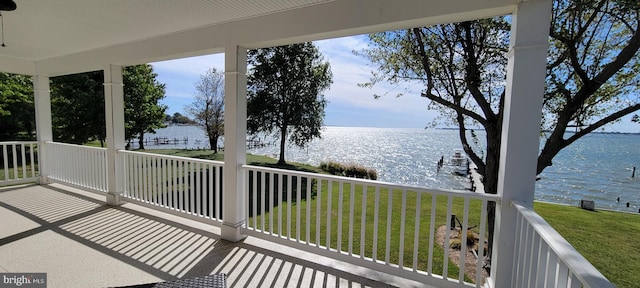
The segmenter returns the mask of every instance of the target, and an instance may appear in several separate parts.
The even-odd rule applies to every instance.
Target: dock
[[[153,138],[147,138],[143,140],[144,145],[156,146],[163,145],[169,145],[186,144],[189,142],[188,138],[186,137],[182,139],[174,138],[173,139],[166,137],[155,137]],[[137,141],[132,141],[132,143],[136,143],[137,145]]]
[[[465,189],[480,193],[485,193],[484,188],[484,186],[482,180],[482,176],[478,173],[476,164],[472,163],[471,163],[469,167],[469,178],[467,183],[465,183]]]

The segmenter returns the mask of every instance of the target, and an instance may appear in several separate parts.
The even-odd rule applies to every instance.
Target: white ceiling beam
[[[484,18],[511,13],[516,6],[517,0],[440,0],[436,1],[414,0],[391,1],[379,0],[339,0],[335,1],[216,25],[208,26],[152,38],[39,61],[37,63],[37,74],[53,76],[101,69],[105,64],[131,65],[222,52],[225,46],[234,45],[241,45],[250,49],[375,32]]]
[[[36,75],[36,63],[32,61],[25,60],[8,57],[4,56],[0,56],[0,63],[1,71],[8,71],[15,74],[32,75]]]

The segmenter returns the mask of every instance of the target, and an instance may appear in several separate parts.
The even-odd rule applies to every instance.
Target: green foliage
[[[345,167],[343,164],[331,161],[327,162],[321,162],[319,166],[320,169],[324,171],[330,173],[328,174],[343,176],[344,174]]]
[[[94,139],[104,141],[106,136],[104,96],[104,79],[102,70],[84,73],[68,75],[51,78],[51,96],[53,135],[55,141],[70,143],[81,144]]]
[[[429,100],[428,108],[444,112],[439,120],[459,125],[462,145],[486,181],[485,186],[489,193],[495,193],[503,112],[506,56],[508,48],[510,19],[506,17],[495,18],[372,34],[370,48],[355,53],[365,56],[376,66],[369,82],[360,86],[371,87],[381,82],[418,84],[422,86],[421,96]],[[549,166],[557,153],[581,137],[640,109],[638,94],[640,79],[640,58],[637,51],[640,45],[640,2],[625,0],[555,0],[550,31],[550,42],[542,127],[543,131],[551,131],[538,158],[537,174]],[[481,151],[474,151],[464,131],[469,124],[482,126],[486,132],[486,155]]]
[[[56,77],[52,78],[51,90],[52,112],[54,139],[57,141],[80,144],[93,140],[98,140],[102,143],[106,138],[104,90],[104,82],[103,71],[90,72]],[[166,107],[157,103],[164,97],[164,85],[157,82],[156,75],[149,64],[124,67],[123,72],[125,111],[125,135],[128,140],[138,135],[142,140],[144,133],[153,133],[155,129],[163,127],[164,113]]]
[[[545,135],[547,139],[538,161],[538,173],[551,164],[553,158],[560,150],[574,142],[581,137],[640,109],[640,99],[637,93],[640,81],[640,58],[637,53],[640,46],[640,2],[624,0],[581,0],[575,1],[557,0],[553,2],[549,55],[547,62],[547,82],[544,101],[543,130],[552,132]],[[577,132],[571,134],[564,132]]]
[[[0,73],[0,140],[30,140],[34,138],[35,120],[33,97],[33,87],[31,77],[22,75],[4,73]]]
[[[367,172],[367,179],[376,180],[377,180],[378,176],[377,171],[373,169],[368,169]]]
[[[199,80],[196,84],[196,92],[194,96],[195,100],[191,105],[186,108],[189,114],[194,117],[194,121],[203,127],[209,140],[210,148],[215,154],[218,150],[218,138],[224,134],[224,75],[222,71],[215,68],[211,68],[201,75]]]
[[[504,112],[506,75],[505,71],[509,34],[507,17],[439,25],[370,35],[371,47],[360,52],[378,67],[377,72],[373,72],[370,82],[361,85],[368,88],[380,82],[420,84],[423,88],[421,95],[429,100],[428,108],[440,110],[445,118],[458,125],[461,143],[466,153],[478,167],[478,172],[483,175],[485,192],[497,194],[502,122]],[[547,79],[542,126],[546,130],[551,131],[538,158],[537,175],[552,164],[552,160],[558,152],[583,136],[640,109],[639,94],[630,92],[638,89],[640,65],[637,53],[640,46],[640,3],[636,1],[620,0],[577,1],[555,0],[550,31],[551,43],[547,66]],[[482,126],[486,132],[486,155],[481,159],[482,151],[474,151],[465,132],[468,124]],[[489,207],[489,228],[493,227],[494,207]],[[578,133],[566,134],[572,126],[579,129]],[[493,235],[489,235],[490,248]]]
[[[462,246],[462,242],[460,238],[453,238],[450,240],[449,247],[453,249],[460,250]]]
[[[174,124],[195,124],[196,122],[189,118],[190,117],[185,116],[180,113],[177,112],[173,114],[173,116],[167,114],[165,117],[165,121]]]
[[[427,107],[441,112],[441,117],[435,120],[433,124],[455,125],[461,128],[460,139],[466,153],[477,166],[479,173],[484,176],[486,192],[494,194],[497,189],[497,178],[502,120],[502,106],[505,87],[507,55],[509,38],[509,20],[505,17],[494,18],[379,33],[369,35],[371,42],[369,48],[355,52],[367,58],[376,66],[368,83],[360,84],[364,87],[370,87],[382,82],[394,84],[409,84],[404,87],[422,87],[421,96],[427,99]],[[486,133],[486,151],[474,149],[470,142],[478,140],[466,133],[466,126],[483,126]]]
[[[302,148],[311,140],[320,137],[320,132],[323,125],[324,112],[327,102],[322,94],[332,84],[332,75],[328,61],[323,63],[323,57],[315,46],[311,42],[254,50],[249,51],[248,61],[251,68],[248,81],[248,129],[251,134],[262,132],[275,134],[280,136],[280,151],[279,164],[285,164],[284,152],[286,140]]]
[[[377,180],[377,172],[373,169],[367,169],[366,167],[356,164],[352,164],[346,165],[336,162],[331,161],[327,162],[321,162],[319,166],[321,170],[333,175],[351,177],[365,179]]]
[[[123,68],[124,95],[125,107],[125,139],[131,139],[138,136],[140,149],[144,149],[143,142],[145,133],[155,133],[155,129],[164,127],[165,112],[167,107],[158,103],[162,99],[165,97],[165,84],[159,83],[156,78],[157,74],[153,72],[152,66],[148,64],[130,66]]]

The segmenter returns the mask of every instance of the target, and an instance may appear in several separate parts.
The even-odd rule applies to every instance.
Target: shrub
[[[450,242],[449,247],[456,250],[460,250],[462,246],[461,239],[457,238],[453,238],[449,240],[451,241]]]
[[[367,169],[367,178],[373,180],[377,180],[378,174],[377,176],[377,171],[373,169],[369,169],[368,171]]]
[[[321,162],[319,168],[324,171],[330,173],[328,174],[343,176],[344,172],[345,169],[343,165],[339,163],[331,161],[327,162]]]
[[[467,232],[467,241],[466,241],[468,245],[474,245],[476,242],[476,236],[472,230],[470,229],[468,229]]]
[[[344,165],[340,163],[330,161],[328,162],[321,162],[319,166],[320,169],[334,175],[359,178],[366,179],[377,180],[377,172],[373,169],[368,169],[360,165],[354,164]]]

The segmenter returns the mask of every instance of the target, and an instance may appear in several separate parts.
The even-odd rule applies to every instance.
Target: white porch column
[[[502,203],[496,207],[496,233],[493,245],[491,276],[495,282],[495,287],[511,287],[512,268],[516,265],[513,261],[515,236],[516,210],[510,205],[513,199],[532,207],[534,198],[537,158],[539,148],[541,115],[545,79],[546,59],[548,47],[551,0],[532,0],[522,2],[513,13],[511,33],[510,49],[508,59],[506,93],[499,173],[498,194],[502,195]]]
[[[107,155],[107,184],[108,190],[106,200],[107,204],[112,205],[121,205],[120,196],[122,193],[122,173],[118,173],[119,167],[121,167],[121,157],[117,156],[117,151],[125,148],[124,104],[122,67],[117,65],[107,65],[104,69],[104,85],[106,129]]]
[[[247,65],[247,52],[245,48],[240,46],[230,46],[225,48],[225,114],[224,118],[225,128],[224,134],[225,144],[223,177],[223,222],[221,233],[223,239],[235,242],[242,240],[245,236],[241,234],[241,228],[246,219],[246,202],[244,189],[246,180],[240,167],[246,163],[246,132],[247,110],[247,77],[246,73]]]
[[[45,141],[53,141],[52,132],[51,101],[50,98],[50,84],[49,77],[37,75],[32,78],[33,83],[34,99],[36,119],[36,131],[38,146],[38,165],[39,169],[38,184],[48,184],[48,180],[47,178],[50,173],[47,157],[46,158],[47,152]]]

